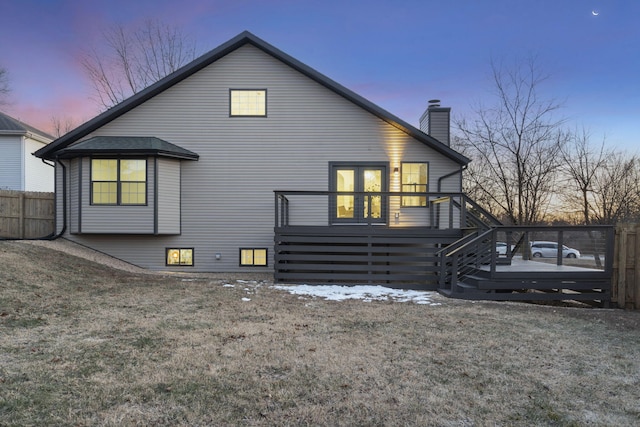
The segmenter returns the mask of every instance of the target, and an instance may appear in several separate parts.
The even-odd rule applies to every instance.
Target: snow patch
[[[418,304],[437,306],[442,304],[433,302],[432,299],[435,293],[424,291],[393,289],[380,286],[363,285],[355,286],[342,286],[334,285],[330,286],[322,285],[274,285],[272,288],[289,292],[291,294],[296,295],[322,298],[326,300],[341,301],[351,299],[358,299],[366,302],[391,300],[397,302],[411,302]]]

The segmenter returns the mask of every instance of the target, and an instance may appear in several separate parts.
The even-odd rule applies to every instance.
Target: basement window
[[[267,248],[240,248],[240,266],[267,266]]]
[[[230,89],[230,117],[266,117],[266,97],[267,93],[266,89]]]
[[[194,264],[193,256],[194,248],[166,248],[166,266],[193,266]]]

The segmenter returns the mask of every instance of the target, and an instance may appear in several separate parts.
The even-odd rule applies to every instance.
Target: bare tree
[[[619,222],[637,220],[640,210],[640,159],[635,155],[630,155],[620,152],[614,152],[607,157],[602,168],[594,179],[593,192],[592,215],[595,223],[604,224],[614,224]]]
[[[566,176],[563,199],[566,205],[573,212],[579,212],[582,224],[614,224],[621,221],[634,220],[640,215],[640,159],[635,155],[629,155],[624,152],[606,149],[604,139],[598,146],[591,143],[589,133],[583,129],[582,132],[576,132],[570,143],[562,149],[563,171]]]
[[[77,126],[77,123],[71,118],[67,116],[66,117],[53,115],[51,118],[51,122],[54,134],[52,135],[58,138],[72,130]]]
[[[553,197],[559,164],[559,154],[569,135],[563,130],[563,120],[554,119],[554,114],[560,107],[556,101],[540,98],[539,88],[546,79],[537,68],[535,59],[517,62],[512,68],[506,68],[492,61],[491,66],[495,103],[490,107],[480,106],[475,108],[475,117],[471,120],[463,119],[454,121],[454,128],[457,132],[458,149],[473,160],[467,172],[468,180],[467,188],[471,196],[488,202],[487,208],[494,214],[517,226],[535,224],[542,221]]]
[[[195,58],[195,44],[176,27],[170,27],[157,21],[148,20],[141,28],[131,31],[119,24],[103,32],[105,45],[102,49],[94,49],[82,58],[82,63],[94,87],[96,99],[102,107],[109,108],[166,76]]]
[[[0,106],[9,104],[9,95],[11,91],[9,84],[9,78],[7,69],[0,67]]]
[[[605,151],[605,140],[598,146],[593,146],[589,132],[584,129],[574,132],[569,143],[562,147],[561,156],[564,164],[562,169],[566,177],[563,199],[569,211],[579,212],[582,222],[587,225],[591,224],[594,200],[593,198],[594,188],[598,174],[602,173],[608,157],[613,153]]]

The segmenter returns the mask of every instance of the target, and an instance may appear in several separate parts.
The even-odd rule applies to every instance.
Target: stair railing
[[[476,231],[467,235],[436,253],[440,260],[440,272],[439,285],[441,289],[445,289],[448,285],[451,291],[454,291],[459,278],[484,265],[490,265],[492,269],[495,268],[496,256],[496,228],[490,228],[487,230],[481,231]]]

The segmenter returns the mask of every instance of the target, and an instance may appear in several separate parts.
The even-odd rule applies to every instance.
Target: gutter
[[[437,192],[440,193],[442,189],[442,184],[443,180],[459,173],[461,177],[461,182],[462,180],[462,172],[467,169],[467,165],[462,165],[461,168],[443,176],[442,176],[438,179]]]

